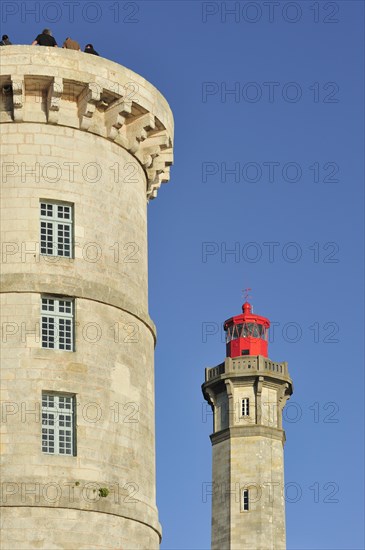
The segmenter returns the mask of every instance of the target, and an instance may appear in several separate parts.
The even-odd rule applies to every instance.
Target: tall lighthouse
[[[284,484],[284,452],[285,433],[282,427],[282,413],[286,402],[294,390],[286,362],[275,362],[268,358],[268,332],[270,325],[269,319],[253,313],[251,304],[246,301],[242,307],[242,313],[223,322],[226,335],[226,357],[224,362],[214,367],[205,369],[205,381],[202,387],[204,397],[212,407],[214,422],[211,438],[213,455],[212,462],[212,550],[286,550]]]

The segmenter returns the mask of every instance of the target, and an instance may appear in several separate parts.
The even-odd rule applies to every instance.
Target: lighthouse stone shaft
[[[204,397],[213,409],[212,462],[212,550],[286,550],[285,523],[284,478],[284,459],[283,450],[285,435],[282,425],[282,411],[293,390],[287,364],[273,362],[267,356],[267,330],[270,324],[268,319],[252,314],[250,305],[245,303],[242,314],[227,320],[224,325],[227,335],[227,356],[224,362],[215,367],[205,369],[205,381],[202,387]],[[260,356],[256,350],[261,350]]]

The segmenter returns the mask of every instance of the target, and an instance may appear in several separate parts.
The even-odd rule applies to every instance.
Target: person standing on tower
[[[77,41],[73,40],[69,37],[68,36],[64,42],[62,47],[66,49],[70,49],[80,51],[80,49],[81,49],[79,44]]]
[[[52,34],[51,30],[46,28],[42,32],[42,33],[38,35],[31,45],[35,45],[53,47],[57,47],[57,43]]]
[[[12,45],[12,44],[9,39],[8,35],[4,34],[3,36],[2,34],[2,40],[0,42],[0,46]]]
[[[99,56],[99,54],[94,48],[92,44],[87,44],[85,47],[84,52],[87,53]]]

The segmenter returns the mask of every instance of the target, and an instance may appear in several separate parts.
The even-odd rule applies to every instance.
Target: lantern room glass
[[[261,324],[253,322],[246,323],[228,326],[226,330],[226,343],[228,343],[232,340],[239,338],[258,338],[267,341],[268,337],[268,328]]]

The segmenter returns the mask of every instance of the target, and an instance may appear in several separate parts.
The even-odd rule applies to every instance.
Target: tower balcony
[[[229,377],[233,376],[268,375],[281,378],[289,378],[288,367],[287,362],[274,362],[266,357],[258,355],[259,356],[248,356],[232,358],[227,357],[224,362],[217,366],[205,369],[205,383],[210,382],[226,375]]]

